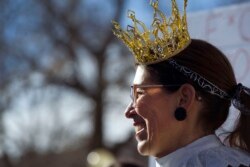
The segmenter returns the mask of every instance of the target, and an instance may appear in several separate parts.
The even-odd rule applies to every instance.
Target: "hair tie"
[[[245,95],[246,97],[246,95],[250,96],[250,89],[244,86],[240,83],[238,83],[234,90],[234,92],[232,98],[232,103],[234,106],[236,108],[241,111],[242,114],[245,114],[250,115],[250,107],[246,106],[246,103],[250,103],[242,99],[244,95],[242,93],[246,94]]]
[[[235,88],[234,93],[232,98],[235,99],[239,99],[240,98],[240,94],[243,88],[243,85],[240,83],[238,83]]]

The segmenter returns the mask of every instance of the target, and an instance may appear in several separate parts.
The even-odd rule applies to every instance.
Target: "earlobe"
[[[179,92],[180,90],[180,94],[179,107],[182,107],[187,110],[190,108],[193,103],[195,99],[195,93],[196,95],[194,87],[190,84],[184,84],[180,87]]]
[[[184,121],[187,117],[187,112],[190,109],[195,98],[195,90],[193,86],[189,84],[185,84],[181,86],[179,90],[179,102],[178,106],[175,111],[174,114],[176,120],[179,121]]]

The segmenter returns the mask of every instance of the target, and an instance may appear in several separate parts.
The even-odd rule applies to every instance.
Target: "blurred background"
[[[113,163],[115,159],[130,160],[135,160],[147,167],[148,158],[137,154],[132,121],[124,119],[124,113],[126,106],[130,101],[129,96],[129,86],[132,81],[134,69],[133,59],[128,50],[115,37],[112,32],[111,20],[116,20],[125,27],[129,20],[125,17],[128,9],[135,10],[139,19],[151,21],[152,10],[149,6],[149,1],[140,0],[37,0],[0,0],[0,140],[0,167],[58,167],[101,167]],[[187,9],[188,13],[214,9],[219,7],[248,2],[250,0],[190,0]],[[171,11],[170,2],[165,4],[165,0],[160,2],[162,9]],[[182,4],[181,0],[177,3]]]

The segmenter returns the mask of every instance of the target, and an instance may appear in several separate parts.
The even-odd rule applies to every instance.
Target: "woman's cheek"
[[[146,96],[141,96],[136,100],[136,104],[135,107],[141,109],[146,109],[147,107],[147,101],[145,97]]]

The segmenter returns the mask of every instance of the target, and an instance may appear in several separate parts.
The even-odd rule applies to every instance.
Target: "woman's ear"
[[[180,95],[179,102],[179,107],[182,107],[186,109],[187,110],[189,110],[192,106],[193,102],[194,103],[196,96],[195,97],[196,93],[196,92],[194,88],[191,84],[184,84],[180,87],[179,92],[179,97]]]

